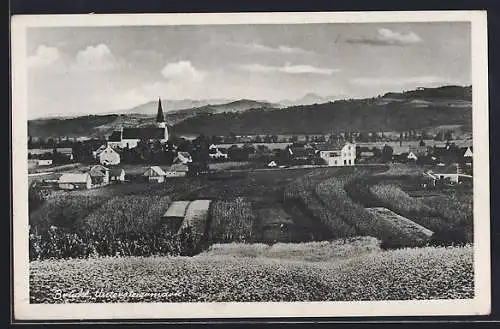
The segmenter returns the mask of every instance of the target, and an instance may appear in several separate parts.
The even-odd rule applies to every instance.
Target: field
[[[472,190],[465,187],[428,191],[418,186],[418,174],[422,169],[418,167],[397,165],[392,167],[384,166],[313,168],[219,172],[205,176],[168,179],[163,185],[136,181],[93,189],[67,192],[57,191],[30,215],[31,234],[31,259],[83,257],[93,254],[103,256],[128,255],[162,255],[193,254],[215,243],[246,242],[263,243],[320,241],[357,236],[371,236],[381,240],[383,248],[394,248],[433,245],[463,244],[472,242]],[[167,209],[170,201],[212,199],[208,214],[203,216],[203,227],[178,238],[160,224],[160,217]],[[368,211],[364,208],[382,207],[395,214],[388,217]],[[434,232],[430,240],[422,235],[427,230]],[[82,248],[86,244],[94,247]],[[45,247],[50,251],[42,252]]]
[[[259,257],[243,257],[203,254],[193,257],[106,258],[81,260],[35,261],[30,264],[30,303],[101,302],[185,302],[272,301],[330,301],[459,299],[474,298],[473,273],[473,249],[469,246],[459,247],[432,247],[386,251],[376,251],[344,259],[323,260],[313,262],[300,259],[275,259],[265,254]],[[85,291],[80,297],[72,297],[61,293]],[[291,246],[290,250],[296,252],[301,247]],[[286,246],[282,246],[280,254],[286,254]],[[306,247],[307,253],[312,250]]]

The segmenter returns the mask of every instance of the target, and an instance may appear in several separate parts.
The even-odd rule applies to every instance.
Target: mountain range
[[[187,100],[177,101],[163,100],[162,105],[165,111],[165,118],[173,133],[186,134],[226,135],[230,133],[243,134],[269,134],[328,133],[334,131],[395,131],[428,128],[447,125],[461,125],[467,132],[472,130],[472,86],[445,86],[436,88],[424,88],[398,93],[389,93],[372,98],[360,99],[345,99],[333,100],[337,97],[323,97],[310,93],[292,102],[305,104],[288,106],[284,102],[274,103],[247,99],[235,100]],[[28,135],[39,137],[78,137],[82,136],[93,137],[109,135],[113,130],[123,126],[143,127],[154,124],[154,115],[157,109],[157,100],[114,114],[81,116],[72,118],[59,118],[28,120]]]

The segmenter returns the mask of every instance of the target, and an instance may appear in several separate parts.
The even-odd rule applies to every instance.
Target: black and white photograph
[[[14,297],[15,318],[31,320],[92,319],[347,316],[482,315],[490,312],[488,95],[486,13],[478,11],[434,12],[274,13],[14,16],[12,23]]]

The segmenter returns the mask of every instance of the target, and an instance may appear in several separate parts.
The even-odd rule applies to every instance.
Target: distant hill
[[[472,131],[472,118],[471,87],[448,86],[436,88],[428,88],[400,93],[391,93],[368,99],[360,99],[340,100],[333,102],[313,105],[295,106],[280,110],[252,110],[241,113],[203,114],[185,120],[175,125],[174,130],[180,133],[190,133],[195,132],[210,135],[225,135],[230,133],[243,134],[301,134],[328,133],[336,131],[398,131],[428,128],[446,125],[454,125],[463,126],[464,131]]]
[[[427,88],[399,93],[388,93],[374,98],[341,100],[320,104],[292,106],[285,108],[280,104],[244,99],[232,102],[171,111],[166,111],[166,120],[174,133],[185,134],[226,135],[230,133],[243,134],[273,134],[328,133],[336,131],[397,131],[445,126],[456,126],[465,132],[472,131],[472,87],[446,86],[437,88]],[[158,105],[152,101],[144,113],[132,113],[84,116],[64,119],[60,118],[32,120],[28,121],[28,135],[39,137],[78,137],[82,136],[93,137],[109,135],[113,130],[123,126],[143,127],[154,124],[154,114]]]
[[[309,105],[315,104],[319,104],[336,101],[337,100],[345,98],[346,97],[340,96],[321,96],[317,94],[313,93],[308,93],[306,94],[300,98],[293,100],[282,100],[278,102],[284,106]]]
[[[229,103],[234,100],[228,99],[217,99],[195,100],[188,99],[178,100],[162,99],[162,106],[165,112],[174,112],[180,110],[202,107],[208,105],[216,105]],[[157,108],[157,100],[153,100],[144,104],[139,105],[129,109],[119,111],[119,114],[156,114]]]

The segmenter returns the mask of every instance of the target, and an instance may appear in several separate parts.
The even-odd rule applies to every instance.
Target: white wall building
[[[339,143],[332,143],[318,144],[316,147],[317,153],[318,151],[320,157],[326,162],[328,166],[351,166],[355,165],[356,157],[356,145],[353,143],[347,142],[343,144]]]

